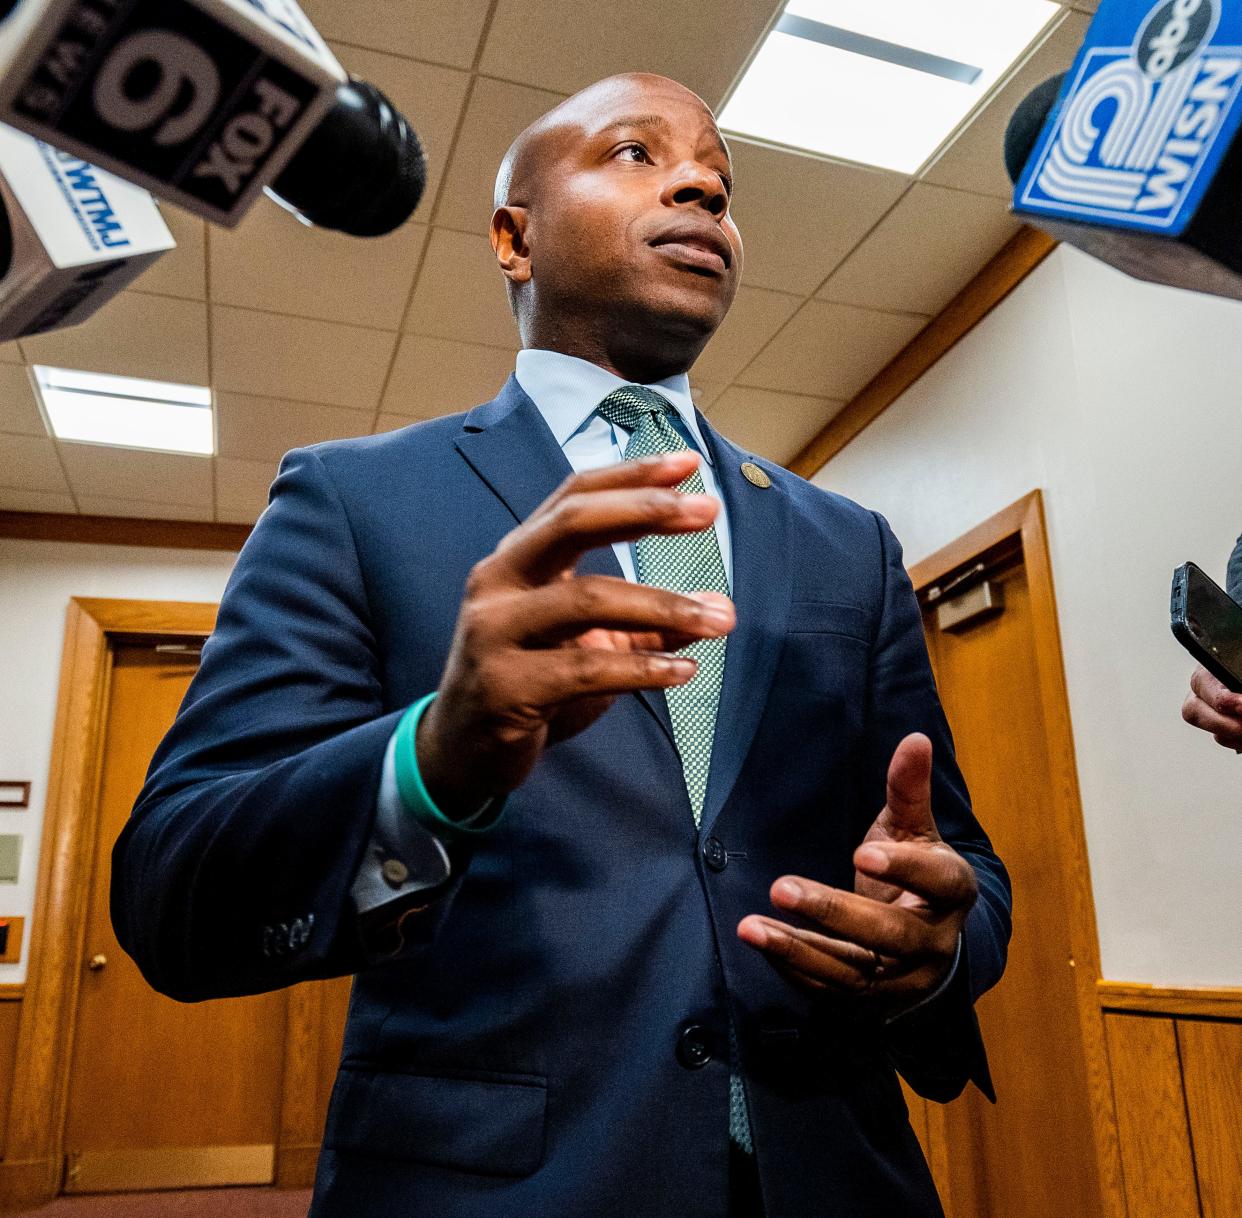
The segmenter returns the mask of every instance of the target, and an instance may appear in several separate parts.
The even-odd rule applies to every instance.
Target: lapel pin
[[[749,483],[764,490],[772,486],[772,481],[768,474],[752,461],[744,461],[740,467],[740,471]]]

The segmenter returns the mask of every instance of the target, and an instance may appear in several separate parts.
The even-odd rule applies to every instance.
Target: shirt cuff
[[[394,738],[390,737],[385,754],[377,798],[376,815],[372,834],[367,843],[363,859],[351,887],[351,895],[359,913],[366,913],[407,894],[438,888],[451,877],[452,870],[446,845],[408,813],[401,801],[395,778]]]
[[[948,989],[955,976],[961,960],[963,938],[960,931],[959,933],[952,963],[945,976],[935,990],[919,999],[911,1005],[889,1015],[883,1020],[883,1025],[887,1027],[932,1003]]]

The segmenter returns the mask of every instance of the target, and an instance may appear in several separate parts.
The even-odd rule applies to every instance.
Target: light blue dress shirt
[[[631,383],[583,359],[548,350],[531,349],[518,353],[515,374],[520,386],[532,400],[576,473],[622,462],[630,433],[596,414],[596,406],[615,389]],[[442,844],[416,821],[404,807],[396,785],[393,740],[389,741],[383,764],[374,830],[350,892],[359,911],[373,909],[406,893],[433,887],[449,877],[449,860]],[[698,423],[686,373],[649,384],[676,409],[671,423],[689,447],[701,454],[700,471],[706,492],[720,498],[719,486]],[[732,551],[727,513],[723,500],[714,524],[728,584],[732,588]],[[612,545],[625,579],[636,581],[634,543],[621,542]],[[384,876],[383,862],[392,859],[400,861],[408,877],[400,883]]]

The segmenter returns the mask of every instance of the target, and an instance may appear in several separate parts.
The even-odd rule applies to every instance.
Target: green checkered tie
[[[691,682],[665,690],[675,740],[678,747],[695,824],[700,823],[711,758],[715,723],[725,663],[726,638],[699,640],[682,650],[698,662],[698,670]],[[714,526],[691,534],[645,536],[636,542],[637,576],[641,583],[687,593],[708,590],[728,595],[729,590]],[[628,385],[609,394],[596,408],[603,418],[631,433],[624,455],[626,460],[685,450],[689,447],[667,418],[674,407],[658,393],[643,386]],[[697,468],[679,487],[682,492],[702,494],[706,488]]]
[[[696,675],[689,683],[665,690],[675,741],[680,755],[695,826],[699,827],[709,772],[716,718],[725,664],[727,638],[700,640],[682,649],[699,662]],[[687,593],[708,589],[728,595],[729,590],[715,528],[687,534],[645,536],[636,542],[637,574],[641,583]],[[611,392],[596,409],[605,420],[631,433],[624,454],[626,460],[685,450],[689,447],[668,419],[674,407],[658,393],[641,385],[628,385]],[[730,1136],[747,1153],[753,1151],[741,1077],[735,1068],[730,1076]],[[705,486],[697,468],[678,488],[685,493],[704,493]],[[738,1059],[735,1033],[730,1021],[730,1059],[735,1065]]]

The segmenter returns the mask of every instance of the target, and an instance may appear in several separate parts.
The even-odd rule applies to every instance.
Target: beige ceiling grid
[[[0,347],[0,509],[251,523],[262,509],[280,454],[297,445],[397,428],[415,420],[463,410],[492,397],[511,369],[518,340],[486,236],[494,171],[512,136],[561,97],[611,72],[640,68],[670,74],[718,105],[780,7],[771,0],[740,0],[710,7],[699,0],[623,0],[588,7],[574,0],[302,0],[346,67],[385,88],[422,134],[431,166],[429,188],[414,221],[388,237],[366,242],[309,228],[263,199],[235,232],[211,228],[169,206],[164,212],[179,246],[85,325]],[[1066,5],[1045,37],[918,178],[813,158],[734,139],[736,217],[745,245],[745,275],[732,312],[690,376],[701,408],[734,441],[776,461],[788,460],[960,289],[1014,232],[1000,150],[1006,118],[1029,86],[1067,65],[1085,30],[1092,2]],[[217,399],[218,456],[207,458],[127,451],[51,440],[36,409],[25,366],[36,362],[213,386]]]

